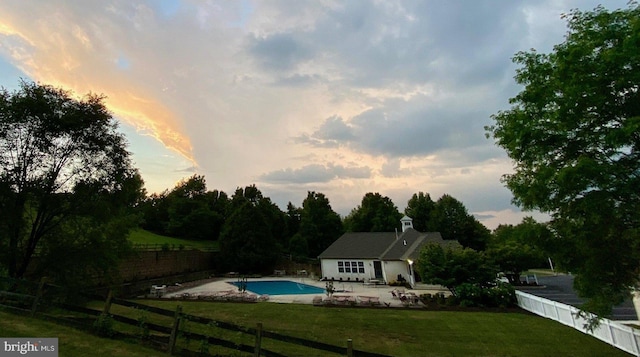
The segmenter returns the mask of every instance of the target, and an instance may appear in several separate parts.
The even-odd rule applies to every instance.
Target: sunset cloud
[[[160,1],[32,1],[4,0],[0,20],[0,85],[11,88],[19,82],[19,76],[72,90],[79,96],[89,92],[105,94],[108,106],[126,134],[135,160],[151,193],[173,188],[174,183],[194,173],[205,175],[208,187],[231,193],[239,186],[255,184],[283,209],[289,201],[299,206],[309,190],[324,193],[342,216],[348,214],[368,192],[378,192],[391,198],[401,211],[414,192],[429,192],[434,200],[447,192],[458,199],[492,229],[500,223],[518,223],[524,214],[511,203],[511,194],[499,180],[513,169],[511,160],[484,135],[484,125],[491,125],[491,115],[509,107],[508,100],[521,90],[513,80],[516,68],[510,61],[515,52],[536,48],[543,53],[563,41],[567,23],[559,16],[573,8],[594,9],[598,1],[438,1],[211,1],[166,0]],[[604,5],[611,8],[626,7],[626,0],[614,0]]]

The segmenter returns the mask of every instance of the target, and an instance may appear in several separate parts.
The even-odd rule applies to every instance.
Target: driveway
[[[538,276],[538,283],[543,286],[537,287],[517,287],[517,289],[527,293],[577,307],[579,307],[585,300],[578,297],[573,288],[573,281],[574,277],[571,275],[560,274],[556,276]],[[639,320],[631,297],[628,300],[613,309],[611,316],[606,317],[612,320],[621,320],[625,321],[634,320]]]

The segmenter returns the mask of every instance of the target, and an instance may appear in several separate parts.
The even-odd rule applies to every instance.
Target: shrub
[[[456,288],[457,294],[460,302],[460,306],[469,307],[508,307],[514,305],[516,300],[514,288],[510,285],[501,283],[494,287],[484,287],[474,284],[465,283]]]
[[[94,331],[100,336],[107,337],[112,337],[115,333],[113,326],[114,323],[111,315],[105,314],[100,314],[93,324]]]

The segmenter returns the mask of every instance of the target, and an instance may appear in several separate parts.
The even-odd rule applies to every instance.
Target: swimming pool
[[[250,281],[246,282],[246,290],[261,295],[287,295],[310,294],[324,294],[325,289],[297,282],[284,280],[278,280],[276,281]],[[237,287],[240,285],[240,282],[229,282]]]

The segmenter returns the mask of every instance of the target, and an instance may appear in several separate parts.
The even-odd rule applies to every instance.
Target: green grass
[[[211,249],[216,250],[220,247],[217,241],[210,241],[188,240],[159,235],[142,229],[138,229],[131,232],[129,239],[133,244],[152,244],[163,245],[165,244],[176,249],[181,246],[198,249]]]
[[[559,323],[526,313],[468,312],[409,310],[394,308],[365,309],[342,307],[325,308],[308,305],[267,303],[247,304],[210,302],[140,301],[175,312],[178,303],[183,307],[183,312],[247,327],[254,327],[262,322],[264,330],[345,347],[348,339],[352,339],[354,349],[396,356],[629,356],[625,352]],[[155,351],[123,341],[102,339],[71,328],[44,321],[8,314],[0,311],[0,337],[59,337],[61,346],[61,356],[107,355],[146,356],[160,355]],[[203,334],[251,346],[255,340],[253,336],[183,320],[180,330]],[[290,356],[327,356],[331,353],[264,338],[263,348]],[[172,318],[114,304],[111,308],[111,313],[130,317],[135,320],[159,324],[168,327],[172,325]],[[215,355],[246,355],[234,350],[228,350],[212,345],[203,345],[200,341],[178,338],[177,347],[198,351],[203,348]],[[143,331],[141,326],[133,326],[115,322],[113,329],[139,337]],[[102,311],[104,302],[94,301],[87,306]],[[76,315],[57,311],[68,316]]]
[[[628,356],[625,352],[559,323],[525,313],[466,312],[442,312],[396,309],[384,309],[324,308],[307,305],[266,303],[246,304],[199,302],[180,302],[185,313],[206,317],[252,328],[261,321],[265,330],[346,347],[347,339],[351,337],[355,349],[397,356],[562,356],[566,355],[587,356]],[[265,339],[263,347],[288,355],[322,356],[328,353]],[[237,342],[252,345],[254,337],[215,328],[216,337],[231,339]],[[212,327],[187,322],[184,327],[191,332],[213,331]],[[178,302],[148,301],[148,304],[175,311]],[[211,353],[229,353],[229,351],[219,351],[210,345]],[[190,348],[197,350],[198,341],[190,341]],[[157,317],[157,322],[166,324],[165,318]]]
[[[0,336],[5,337],[38,337],[45,338],[49,337],[58,338],[59,346],[59,356],[81,357],[92,356],[130,356],[134,357],[151,356],[166,356],[166,354],[137,344],[119,340],[115,340],[102,338],[92,335],[80,330],[35,318],[31,318],[0,311]]]
[[[521,273],[521,276],[525,276],[529,274],[535,274],[538,276],[551,276],[556,275],[559,273],[557,272],[554,273],[551,269],[530,269],[526,271]]]

